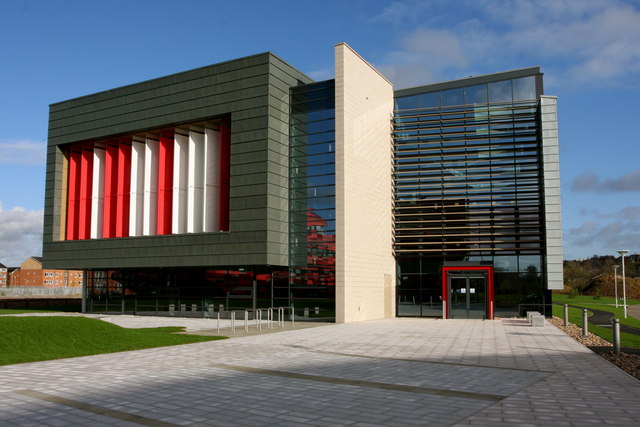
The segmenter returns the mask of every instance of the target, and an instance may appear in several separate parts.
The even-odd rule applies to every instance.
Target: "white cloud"
[[[382,12],[372,18],[373,21],[378,21],[387,23],[398,26],[399,25],[406,25],[407,22],[416,20],[420,14],[424,11],[434,7],[436,5],[432,2],[426,2],[423,0],[406,0],[404,1],[396,1],[392,2],[382,10]]]
[[[578,192],[602,192],[606,193],[613,192],[640,192],[640,168],[639,170],[626,174],[618,178],[601,179],[597,174],[591,171],[583,173],[575,178],[571,184],[571,190]]]
[[[42,247],[43,210],[36,210],[30,211],[20,207],[14,207],[8,210],[4,209],[0,202],[0,262],[8,266],[16,266],[31,256],[40,256]]]
[[[601,218],[614,218],[618,217],[628,221],[633,221],[640,220],[640,206],[628,206],[615,213],[611,214],[612,213],[606,214],[599,214],[598,217]]]
[[[580,82],[607,82],[614,78],[624,78],[640,70],[640,11],[628,4],[616,1],[601,2],[597,1],[586,2],[564,1],[539,1],[537,2],[516,2],[517,16],[526,17],[523,22],[514,22],[507,34],[509,42],[509,50],[516,52],[535,51],[540,59],[553,62],[567,60],[574,64],[566,68],[564,77],[566,81],[574,80]]]
[[[334,76],[334,71],[333,67],[326,67],[324,68],[310,71],[306,72],[307,75],[315,81],[322,81],[332,79]]]
[[[467,2],[455,3],[456,7],[444,11],[440,2],[428,3],[433,11],[428,8],[415,8],[411,17],[413,2],[393,2],[377,19],[395,22],[405,21],[405,27],[413,28],[398,41],[398,49],[389,53],[380,65],[399,88],[415,84],[417,80],[409,70],[426,69],[426,75],[434,80],[449,79],[493,72],[499,69],[541,65],[551,79],[547,79],[547,85],[585,84],[638,85],[640,67],[640,10],[637,5],[621,1],[525,0],[507,2],[497,1]],[[410,25],[419,21],[416,16],[424,16],[419,27]],[[445,14],[436,20],[433,12]],[[454,14],[467,17],[462,19]]]
[[[40,165],[44,165],[46,156],[46,142],[42,142],[26,140],[0,140],[0,164],[7,164]]]
[[[579,252],[584,256],[595,254],[603,255],[609,253],[614,253],[616,249],[627,248],[635,252],[640,251],[640,206],[629,206],[615,212],[596,215],[598,221],[587,221],[576,227],[570,228],[565,231],[565,246],[570,247],[572,251]]]
[[[477,63],[483,60],[487,63],[491,58],[488,54],[491,46],[495,45],[498,35],[481,28],[475,20],[462,22],[453,29],[444,29],[420,27],[398,41],[400,49],[388,53],[380,65],[381,71],[391,79],[395,84],[399,88],[441,80],[464,77],[470,73],[477,74],[473,72]]]

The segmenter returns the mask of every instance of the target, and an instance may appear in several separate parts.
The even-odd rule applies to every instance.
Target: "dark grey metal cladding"
[[[263,53],[78,98],[51,105],[50,114],[45,205],[44,239],[43,252],[46,266],[53,268],[94,268],[257,265],[288,265],[288,135],[289,87],[313,81],[271,53]],[[59,240],[63,189],[62,166],[63,162],[62,145],[192,122],[223,115],[231,115],[231,161],[230,232],[67,241]]]

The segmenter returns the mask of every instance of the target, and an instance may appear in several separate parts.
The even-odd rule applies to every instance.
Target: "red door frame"
[[[448,282],[448,275],[450,271],[481,271],[487,273],[487,302],[488,306],[487,311],[487,319],[494,319],[494,270],[492,266],[442,266],[442,292],[443,300],[446,305],[446,309],[445,318],[449,318],[450,307],[448,299],[449,295]]]

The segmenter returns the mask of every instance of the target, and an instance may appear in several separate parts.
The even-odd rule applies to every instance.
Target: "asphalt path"
[[[589,322],[595,325],[603,327],[611,327],[611,319],[615,317],[612,313],[605,311],[587,307],[587,310],[593,314],[589,318]],[[620,327],[621,332],[629,333],[635,335],[640,336],[640,328],[624,325],[621,322]],[[571,307],[580,309],[584,309],[584,307],[569,305]],[[628,316],[630,310],[628,306]]]

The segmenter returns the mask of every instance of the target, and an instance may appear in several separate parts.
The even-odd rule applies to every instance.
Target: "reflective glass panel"
[[[458,88],[442,91],[442,106],[449,106],[460,105],[464,104],[464,93],[463,88]]]
[[[440,91],[418,95],[418,108],[434,108],[440,106]]]
[[[494,82],[488,84],[489,102],[508,102],[512,101],[512,87],[511,80],[504,81]]]
[[[466,104],[480,104],[487,103],[488,96],[487,93],[487,84],[480,84],[482,85],[469,86],[465,88]]]
[[[409,96],[407,97],[402,97],[396,98],[396,109],[398,110],[402,110],[413,109],[417,108],[417,96]]]
[[[287,292],[279,296],[284,304],[297,307],[319,307],[321,312],[325,311],[330,315],[334,312],[335,282],[335,136],[334,104],[335,88],[333,80],[294,88],[291,92],[292,108],[296,118],[290,124],[291,145],[290,156],[290,212],[289,216],[290,246],[290,277]]]
[[[536,87],[535,76],[528,76],[530,77],[519,78],[513,80],[513,97],[514,101],[525,100],[532,100],[536,99]]]

